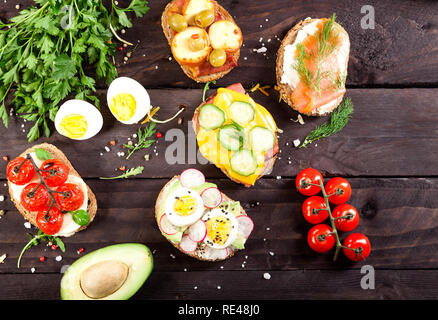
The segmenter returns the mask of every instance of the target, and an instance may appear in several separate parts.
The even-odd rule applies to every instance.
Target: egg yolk
[[[231,231],[232,225],[229,219],[223,216],[219,216],[206,220],[207,230],[207,235],[210,240],[219,245],[225,244],[229,237]]]
[[[117,119],[123,121],[127,121],[131,119],[134,115],[136,110],[136,100],[131,94],[127,93],[122,93],[114,96],[111,101],[110,106],[111,110]]]
[[[194,213],[196,209],[196,202],[194,198],[190,196],[184,196],[180,197],[176,200],[174,205],[174,209],[177,214],[181,216],[186,216],[190,215]]]
[[[71,114],[63,118],[59,124],[60,130],[62,134],[72,139],[78,139],[83,137],[86,133],[88,129],[88,124],[84,116],[77,114]]]

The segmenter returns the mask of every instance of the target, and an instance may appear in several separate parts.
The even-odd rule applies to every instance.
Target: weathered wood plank
[[[351,41],[351,52],[347,85],[353,86],[376,85],[380,86],[393,85],[405,86],[422,84],[427,85],[435,85],[438,80],[438,58],[436,30],[438,19],[434,13],[438,10],[438,3],[431,1],[394,0],[388,1],[369,1],[365,4],[374,6],[376,22],[374,31],[361,29],[361,9],[364,3],[360,1],[340,0],[322,0],[312,1],[311,6],[307,0],[246,1],[225,0],[220,3],[230,11],[243,31],[245,47],[242,48],[239,66],[217,84],[224,85],[239,81],[248,86],[255,82],[275,83],[275,60],[280,41],[287,31],[299,21],[307,17],[326,17],[336,13],[339,21],[349,33]],[[160,19],[162,11],[168,1],[160,0],[148,1],[151,9],[143,19],[136,19],[133,28],[123,36],[128,40],[135,43],[140,40],[139,44],[133,56],[127,63],[123,65],[123,54],[118,53],[117,60],[120,74],[136,78],[146,87],[201,87],[184,75],[175,61],[168,61],[171,54],[170,49],[161,30]],[[17,14],[14,1],[0,4],[0,18],[8,18]],[[261,47],[263,42],[267,48],[266,55],[252,51]],[[22,9],[33,1],[20,1]],[[121,7],[128,1],[119,1]]]
[[[360,283],[363,274],[358,270],[332,271],[317,271],[291,270],[270,272],[271,280],[266,280],[262,277],[265,271],[248,271],[244,272],[234,271],[208,272],[203,271],[193,272],[166,272],[154,271],[145,284],[133,298],[137,300],[152,299],[175,300],[228,300],[241,299],[246,300],[255,299],[259,300],[314,299],[434,299],[438,297],[437,270],[375,270],[375,290],[362,290]],[[60,299],[59,285],[62,274],[24,274],[20,275],[0,274],[0,280],[2,287],[0,294],[0,299],[5,300],[27,299],[38,300]]]
[[[253,189],[247,190],[225,179],[213,180],[225,194],[236,200],[240,200],[255,223],[255,228],[247,244],[247,248],[228,261],[221,263],[203,263],[184,255],[168,243],[160,233],[154,218],[154,206],[157,195],[167,180],[135,179],[109,184],[103,181],[89,180],[89,184],[96,194],[99,206],[99,210],[95,220],[89,228],[65,240],[67,252],[63,254],[43,246],[27,251],[23,259],[21,269],[16,268],[17,257],[28,239],[22,216],[17,213],[9,199],[5,204],[8,213],[0,220],[0,254],[7,253],[8,257],[4,264],[0,264],[0,273],[27,273],[31,267],[36,267],[39,272],[59,272],[62,265],[71,263],[79,257],[76,251],[82,247],[88,252],[110,244],[125,242],[136,242],[145,243],[153,250],[156,267],[159,271],[182,271],[185,267],[189,270],[219,271],[221,266],[226,270],[242,271],[249,270],[337,269],[358,269],[363,263],[350,263],[343,255],[336,264],[332,260],[332,254],[320,255],[311,251],[307,244],[306,236],[311,227],[303,218],[300,210],[305,197],[296,193],[293,179],[264,179]],[[353,191],[350,203],[358,209],[361,215],[359,227],[355,231],[369,236],[372,246],[372,253],[366,263],[378,268],[438,268],[438,257],[435,253],[438,248],[438,203],[436,197],[438,189],[438,179],[350,179]],[[39,260],[41,254],[49,258],[43,264]],[[58,263],[54,258],[60,253],[64,259]],[[254,206],[255,201],[260,201],[260,205]],[[347,236],[342,233],[341,240]],[[4,194],[4,186],[0,190]]]
[[[284,104],[278,104],[276,91],[272,90],[269,98],[257,92],[251,94],[255,100],[269,109],[278,125],[285,132],[279,135],[279,144],[281,151],[271,176],[294,176],[303,168],[311,166],[327,173],[348,176],[438,176],[438,167],[432,155],[438,153],[437,123],[438,119],[438,89],[350,89],[347,94],[356,106],[353,117],[345,128],[340,133],[302,149],[296,149],[293,145],[293,141],[298,138],[302,141],[309,132],[328,118],[305,118],[305,126],[289,120],[297,118],[297,113]],[[104,118],[104,126],[101,132],[92,139],[84,141],[72,141],[55,133],[49,139],[42,138],[36,142],[47,141],[54,144],[64,151],[77,170],[85,177],[91,178],[114,175],[116,169],[123,165],[129,167],[144,165],[145,170],[142,176],[155,178],[170,177],[189,167],[195,167],[201,170],[209,177],[220,178],[224,176],[217,168],[210,164],[202,165],[196,158],[196,142],[192,128],[187,125],[202,98],[202,90],[165,89],[149,91],[153,105],[162,107],[156,118],[163,119],[168,118],[176,112],[180,103],[188,106],[187,111],[183,113],[184,123],[180,126],[174,121],[157,127],[164,136],[148,150],[142,150],[127,160],[123,157],[118,157],[117,152],[125,151],[122,146],[137,131],[138,125],[124,125],[116,121],[104,103],[101,107]],[[0,126],[0,156],[6,155],[11,158],[21,153],[28,146],[25,132],[32,126],[21,119],[11,118],[9,129]],[[180,129],[182,148],[183,164],[175,164],[165,157],[166,149],[177,141],[174,128]],[[114,138],[118,144],[107,153],[104,148]],[[0,160],[0,178],[5,178],[5,162]],[[146,162],[143,158],[145,154],[150,154],[150,161]],[[102,101],[105,101],[105,92],[101,92]]]

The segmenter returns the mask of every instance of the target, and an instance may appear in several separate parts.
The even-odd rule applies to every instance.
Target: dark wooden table
[[[164,159],[165,150],[172,142],[162,138],[156,145],[157,155],[152,150],[138,153],[128,160],[116,155],[138,127],[122,125],[111,116],[105,104],[105,87],[99,88],[103,104],[104,126],[99,136],[84,142],[74,142],[55,134],[38,142],[48,141],[62,149],[96,194],[99,205],[97,217],[87,230],[65,240],[67,249],[59,263],[54,257],[60,254],[41,245],[25,253],[20,270],[16,268],[17,257],[28,238],[23,219],[8,197],[0,206],[8,212],[0,220],[0,254],[7,253],[7,259],[0,266],[0,299],[59,299],[60,268],[78,259],[77,250],[82,247],[88,252],[107,245],[124,242],[139,242],[148,245],[154,253],[155,270],[134,299],[422,299],[438,297],[438,88],[438,2],[422,0],[362,1],[341,0],[299,1],[226,0],[220,1],[235,17],[244,34],[244,42],[238,67],[215,85],[222,87],[239,81],[248,89],[257,83],[275,85],[275,62],[279,41],[294,24],[306,17],[328,17],[335,11],[339,21],[350,34],[351,44],[347,94],[355,105],[354,116],[342,132],[305,149],[293,148],[293,139],[302,139],[318,124],[327,119],[306,118],[304,126],[294,122],[298,115],[286,105],[278,102],[278,94],[271,89],[269,98],[256,91],[252,97],[271,111],[279,127],[284,130],[279,139],[281,153],[272,173],[257,182],[254,188],[247,189],[230,181],[214,166],[197,164],[168,165]],[[256,226],[245,250],[226,262],[212,263],[199,262],[179,252],[162,237],[154,220],[154,202],[162,186],[174,175],[189,167],[198,168],[224,192],[245,205]],[[319,169],[327,178],[336,175],[348,178],[354,188],[350,203],[360,210],[361,221],[357,231],[368,235],[372,244],[372,254],[366,262],[350,263],[343,256],[334,264],[332,254],[320,255],[311,251],[306,242],[306,234],[310,228],[301,215],[300,208],[304,198],[294,189],[294,178],[300,170],[309,166]],[[193,133],[187,123],[201,99],[203,86],[187,78],[174,60],[170,60],[171,53],[160,27],[160,15],[167,1],[150,0],[151,11],[143,18],[135,20],[134,28],[126,32],[125,39],[140,43],[126,65],[120,52],[116,58],[119,74],[135,78],[148,89],[153,106],[161,106],[160,119],[172,115],[181,102],[189,106],[179,127],[192,138]],[[0,155],[15,156],[29,146],[21,127],[22,120],[11,118],[9,129],[0,128]],[[114,175],[121,164],[130,167],[145,165],[143,175],[128,180],[102,181],[97,177]],[[375,30],[362,30],[360,25],[362,5],[374,5],[376,21]],[[375,290],[363,290],[360,285],[362,265],[372,265],[375,270]],[[0,18],[7,18],[16,15],[15,1],[0,2]],[[8,195],[5,183],[5,162],[0,161],[0,194]],[[158,126],[163,135],[178,124],[172,123]],[[104,149],[113,138],[118,143],[107,153]],[[263,44],[267,47],[266,55],[255,52]],[[262,279],[266,271],[273,277],[269,280]],[[143,157],[147,152],[152,156],[147,163]],[[39,261],[40,255],[48,257],[44,264]],[[31,2],[20,1],[22,9]],[[259,206],[250,206],[255,201],[261,201]],[[24,122],[24,130],[31,125]]]

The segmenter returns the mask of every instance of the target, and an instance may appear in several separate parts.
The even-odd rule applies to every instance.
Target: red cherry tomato
[[[334,247],[336,240],[335,236],[331,233],[332,229],[327,225],[323,224],[319,224],[314,226],[309,232],[307,238],[308,243],[311,249],[319,253],[323,253],[329,251]]]
[[[35,174],[35,170],[30,160],[23,157],[18,157],[8,163],[7,168],[7,179],[11,182],[18,185],[24,185],[30,182]]]
[[[347,232],[354,230],[357,226],[359,222],[359,214],[355,207],[349,204],[341,204],[333,209],[332,215],[335,220],[335,225],[338,231]]]
[[[63,222],[63,215],[59,209],[55,206],[51,206],[53,207],[47,212],[48,208],[45,209],[38,212],[36,219],[37,225],[45,234],[52,235],[57,233],[61,229]]]
[[[297,175],[296,180],[296,187],[300,193],[307,196],[311,196],[315,195],[320,192],[321,188],[317,186],[309,185],[308,184],[308,183],[319,184],[319,181],[323,182],[323,178],[321,173],[315,169],[311,168],[308,168],[303,170]]]
[[[21,204],[26,210],[31,211],[38,211],[48,206],[49,199],[49,194],[45,187],[41,184],[35,183],[30,183],[23,189],[20,196]]]
[[[314,224],[318,224],[322,222],[327,219],[329,214],[327,210],[318,210],[321,209],[325,209],[326,207],[325,201],[323,197],[317,196],[313,196],[306,199],[303,203],[302,208],[302,212],[305,219],[310,223]]]
[[[330,179],[327,183],[325,187],[325,191],[327,195],[332,195],[329,197],[329,201],[333,204],[337,204],[336,205],[342,204],[348,201],[351,195],[351,187],[349,183],[346,179],[338,177],[337,177]]]
[[[78,185],[70,183],[66,183],[56,189],[55,198],[57,202],[60,206],[62,210],[69,211],[73,211],[77,210],[81,207],[84,202],[84,193]]]
[[[40,171],[41,175],[49,187],[59,186],[65,183],[68,178],[69,172],[68,166],[64,164],[61,160],[55,159],[51,159],[44,161],[40,167]]]
[[[358,233],[351,234],[344,240],[343,245],[344,246],[343,251],[347,258],[353,261],[361,261],[367,258],[371,251],[371,247],[369,239],[365,235]]]

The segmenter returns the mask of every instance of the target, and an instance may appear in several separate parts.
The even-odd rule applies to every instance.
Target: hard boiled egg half
[[[111,112],[117,120],[125,124],[135,124],[144,118],[149,112],[151,108],[150,102],[150,98],[145,88],[140,83],[133,79],[126,77],[118,77],[109,86],[107,94],[107,102]]]
[[[173,225],[178,226],[186,226],[192,224],[201,218],[204,212],[204,204],[201,197],[197,192],[192,190],[188,188],[180,188],[171,194],[170,194],[166,201],[165,208],[165,212],[169,220]]]
[[[88,102],[81,100],[73,99],[65,102],[59,109],[55,117],[55,127],[59,134],[75,140],[86,140],[96,135],[101,129],[103,125],[103,119],[101,114],[97,108]]]

